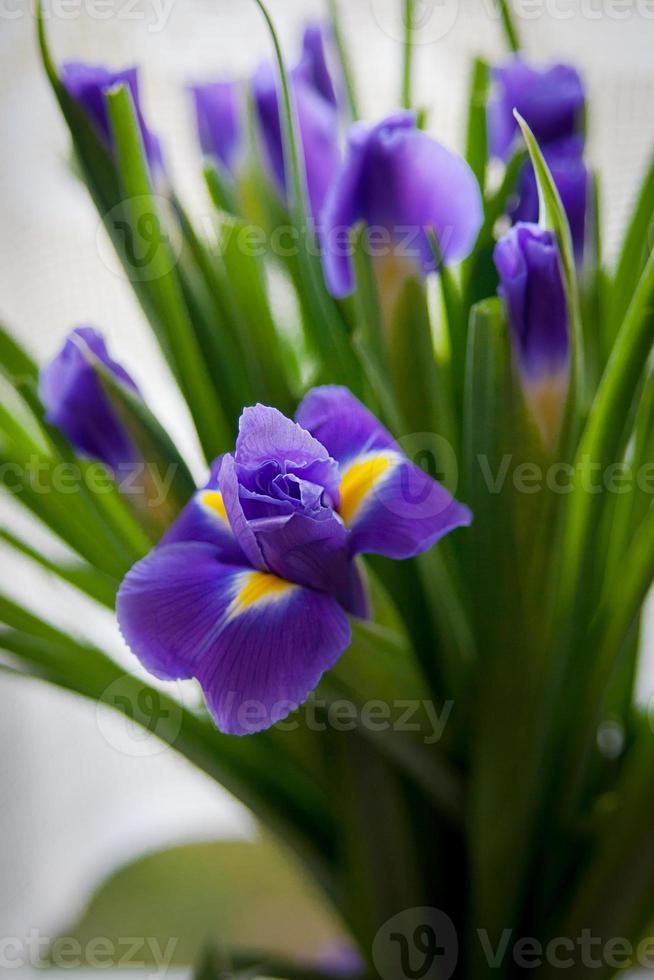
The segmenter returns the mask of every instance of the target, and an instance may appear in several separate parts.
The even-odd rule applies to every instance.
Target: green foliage
[[[640,481],[621,492],[589,491],[584,477],[618,466],[637,475],[654,460],[654,383],[652,373],[654,261],[648,239],[654,208],[653,170],[646,177],[615,268],[599,265],[580,293],[566,216],[541,150],[525,122],[519,120],[538,183],[542,224],[554,231],[560,244],[573,336],[573,375],[564,430],[556,455],[541,444],[522,397],[491,255],[526,150],[517,151],[494,191],[487,177],[486,111],[489,67],[478,60],[472,74],[465,152],[483,190],[484,220],[475,248],[460,268],[439,268],[437,289],[409,278],[390,303],[375,275],[360,227],[353,234],[356,293],[348,302],[336,302],[326,290],[311,224],[291,86],[267,7],[256,0],[270,30],[280,73],[285,156],[291,194],[287,210],[252,162],[243,187],[208,163],[203,173],[216,220],[214,236],[198,229],[171,187],[152,187],[128,90],[122,86],[108,96],[116,154],[111,154],[62,87],[47,47],[42,15],[37,22],[43,63],[73,140],[80,171],[186,402],[208,462],[231,445],[242,405],[260,399],[290,413],[312,378],[347,384],[385,420],[409,455],[431,467],[472,509],[475,521],[418,559],[396,564],[375,557],[366,563],[375,609],[372,623],[353,623],[353,645],[316,691],[315,719],[243,739],[221,735],[203,710],[189,709],[123,670],[82,636],[68,635],[8,598],[0,598],[0,643],[6,667],[123,712],[148,728],[147,699],[156,698],[170,713],[156,735],[243,801],[286,846],[322,893],[321,901],[268,844],[212,844],[152,855],[118,872],[94,898],[72,934],[180,936],[177,963],[199,958],[198,978],[213,980],[226,965],[318,980],[320,970],[304,962],[321,942],[344,933],[357,943],[372,977],[371,948],[378,927],[398,909],[433,905],[450,915],[461,938],[461,976],[512,978],[517,974],[508,961],[492,972],[474,938],[477,929],[539,937],[575,936],[585,927],[636,943],[645,935],[654,909],[654,862],[650,826],[654,734],[637,709],[634,693],[643,605],[654,575],[654,524],[650,489]],[[0,530],[2,544],[109,609],[126,570],[149,550],[167,524],[130,506],[106,472],[103,493],[90,491],[93,470],[44,419],[34,361],[5,330],[0,330],[0,381],[4,393],[0,425],[0,480],[16,501],[73,554],[68,560],[50,560],[12,527]],[[169,522],[194,489],[186,463],[153,414],[97,365],[98,376],[146,459],[175,470]],[[253,213],[295,228],[299,249],[290,260],[249,254],[238,243]],[[290,340],[271,300],[271,269],[293,289],[304,342],[290,356]],[[367,726],[359,720],[371,700],[393,705],[404,699],[415,707],[413,730]],[[146,274],[135,269],[119,226],[137,236],[143,218],[154,219],[153,256]],[[334,1],[330,6],[353,115],[359,108]],[[411,102],[411,4],[406,4],[403,101]],[[327,723],[330,710],[345,698],[359,719],[348,732]],[[607,720],[624,736],[616,755],[606,754],[597,733]],[[547,475],[562,462],[572,474],[570,492],[558,493]],[[508,6],[500,7],[509,46],[519,48]],[[59,478],[63,465],[79,476],[72,491]]]

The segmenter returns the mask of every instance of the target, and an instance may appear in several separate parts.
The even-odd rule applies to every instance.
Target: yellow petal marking
[[[296,588],[295,584],[269,573],[254,571],[244,573],[240,578],[238,591],[229,608],[228,617],[237,616],[255,604],[276,600],[289,591]]]
[[[392,464],[394,460],[394,453],[377,453],[356,460],[347,468],[342,477],[339,488],[341,499],[339,510],[341,517],[346,525],[351,524],[357,513],[369,495]]]
[[[201,501],[203,505],[211,510],[223,521],[228,522],[228,519],[222,495],[220,492],[208,490],[201,493]]]

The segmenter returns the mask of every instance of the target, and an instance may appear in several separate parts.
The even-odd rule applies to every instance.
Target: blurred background
[[[189,846],[169,854],[168,881],[189,864],[207,869],[214,853],[203,841],[252,842],[258,831],[242,806],[151,738],[143,738],[100,708],[31,682],[0,676],[0,937],[21,937],[36,929],[48,937],[78,921],[91,895],[113,869],[155,849]],[[38,62],[31,0],[0,0],[0,318],[41,360],[52,355],[73,325],[93,324],[108,334],[112,351],[131,370],[148,402],[191,460],[198,478],[203,476],[189,421],[159,352],[102,237],[91,201],[70,172],[68,136]],[[49,35],[56,56],[119,65],[141,63],[148,120],[162,137],[177,186],[202,221],[200,162],[185,85],[219,76],[247,76],[270,51],[262,20],[251,0],[50,0],[46,5]],[[583,72],[589,95],[589,160],[601,172],[606,250],[610,259],[653,145],[654,65],[654,3],[649,0],[526,0],[516,8],[528,56],[537,61],[568,60]],[[416,103],[430,108],[429,130],[445,143],[461,149],[469,68],[475,54],[495,63],[506,55],[497,11],[492,0],[423,0],[417,3]],[[402,28],[397,0],[346,0],[341,13],[366,117],[373,119],[397,106]],[[0,566],[8,592],[68,628],[97,639],[132,671],[137,665],[123,646],[110,616],[2,548]],[[303,23],[325,16],[321,0],[269,0],[290,59],[296,56]],[[216,892],[176,896],[201,935],[207,904],[228,917]],[[304,920],[308,943],[332,943],[338,929],[321,910]],[[40,547],[47,547],[34,526],[6,499],[0,500],[1,518]],[[644,703],[654,692],[654,653],[650,628],[640,685]],[[119,887],[114,898],[105,896],[80,928],[92,931],[108,901],[113,916],[126,891]],[[139,886],[164,871],[138,865],[129,888],[138,902]],[[266,867],[278,882],[286,881],[276,853],[266,850]],[[234,877],[243,879],[242,842],[231,847]],[[290,876],[287,894],[308,906]],[[231,882],[223,862],[223,893]],[[180,696],[193,699],[195,691],[180,689]],[[279,936],[279,922],[265,926]]]

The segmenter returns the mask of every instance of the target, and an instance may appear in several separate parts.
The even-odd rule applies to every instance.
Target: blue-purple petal
[[[206,155],[215,157],[228,171],[233,172],[242,142],[241,122],[239,116],[239,97],[237,84],[229,81],[215,81],[191,86],[191,93],[193,97],[198,135],[202,150]]]
[[[349,545],[351,554],[362,552],[378,553],[394,558],[407,558],[426,550],[453,528],[471,523],[470,511],[454,499],[447,490],[404,456],[394,439],[375,417],[348,389],[338,386],[325,386],[311,390],[298,408],[297,418],[329,451],[341,463],[339,512],[350,533]]]
[[[567,306],[560,255],[554,234],[534,224],[518,223],[497,243],[494,256],[500,279],[500,294],[506,303],[519,365],[527,383],[537,382],[544,377],[558,374],[567,368],[570,342]]]
[[[209,708],[219,728],[225,733],[248,734],[270,727],[301,704],[318,683],[323,672],[331,668],[349,644],[351,635],[347,616],[333,598],[249,569],[220,564],[211,545],[190,543],[158,548],[132,568],[121,587],[116,604],[119,623],[128,645],[150,672],[163,679],[196,677],[202,686]]]
[[[489,104],[489,133],[491,153],[505,160],[510,154],[519,129],[513,113],[514,107],[529,125],[541,146],[571,137],[580,132],[583,119],[585,95],[582,81],[577,71],[571,66],[558,64],[542,69],[532,67],[518,55],[510,62],[493,70],[495,93]]]
[[[47,421],[61,430],[77,451],[105,463],[114,470],[135,464],[139,459],[138,451],[107,396],[94,366],[96,360],[133,393],[139,394],[135,384],[123,367],[110,357],[103,336],[91,327],[79,327],[70,333],[59,353],[40,371],[39,394],[45,408]]]
[[[163,157],[160,141],[147,126],[141,105],[138,75],[138,70],[135,66],[120,70],[112,70],[103,66],[71,61],[62,64],[61,75],[62,83],[70,95],[85,111],[93,123],[106,146],[112,148],[112,139],[106,97],[107,92],[114,86],[122,83],[127,85],[131,93],[147,159],[154,174],[163,171]]]
[[[293,73],[295,80],[301,80],[310,86],[316,91],[329,103],[336,107],[338,103],[334,84],[329,71],[326,58],[323,32],[319,24],[310,24],[305,29],[303,37],[302,56]]]
[[[351,128],[346,158],[330,188],[320,222],[325,275],[330,291],[337,297],[347,295],[354,287],[352,266],[346,234],[360,221],[387,234],[386,255],[412,264],[425,276],[436,267],[427,231],[436,232],[444,262],[464,259],[473,247],[482,221],[481,194],[473,172],[465,161],[417,128],[415,114],[400,111],[371,128],[359,122]]]
[[[552,145],[545,150],[544,157],[549,167],[568,219],[575,255],[580,262],[583,257],[586,231],[586,221],[589,190],[589,174],[582,157],[583,143],[578,137]],[[527,162],[521,172],[519,179],[517,201],[511,212],[511,217],[514,222],[537,223],[539,216],[539,204],[537,184],[532,164]]]
[[[294,100],[311,211],[315,224],[319,226],[319,220],[329,187],[340,164],[339,131],[338,113],[335,108],[319,91],[299,78],[291,78],[291,93]],[[281,123],[277,73],[271,65],[265,63],[255,73],[252,83],[254,101],[268,165],[281,194],[286,197],[288,192]]]
[[[348,545],[349,533],[334,512],[325,510],[324,519],[318,519],[298,512],[290,516],[251,521],[250,525],[268,569],[278,576],[314,589],[336,595],[343,591],[343,583],[349,581],[351,560]]]
[[[301,427],[311,433],[338,463],[342,465],[363,454],[374,450],[398,449],[396,441],[375,416],[346,387],[337,385],[324,385],[311,389],[300,404],[296,413],[296,420]]]

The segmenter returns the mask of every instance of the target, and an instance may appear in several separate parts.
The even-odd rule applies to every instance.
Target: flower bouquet
[[[247,81],[218,80],[191,88],[212,225],[201,226],[173,187],[164,148],[143,113],[136,70],[53,63],[41,14],[37,19],[42,63],[73,140],[75,163],[187,405],[207,466],[199,488],[172,439],[149,409],[119,352],[93,326],[76,327],[51,362],[40,368],[5,330],[0,335],[3,392],[13,389],[0,415],[3,486],[75,555],[67,562],[47,558],[9,528],[3,541],[114,613],[135,667],[129,674],[81,634],[68,635],[8,598],[0,599],[4,667],[100,701],[151,731],[245,803],[321,890],[339,923],[339,948],[286,957],[215,935],[197,974],[210,980],[231,969],[278,977],[496,978],[608,977],[653,958],[648,932],[654,913],[654,731],[634,696],[643,606],[654,571],[654,377],[652,373],[654,169],[643,183],[614,266],[602,260],[597,178],[584,161],[585,94],[575,68],[527,63],[508,6],[501,6],[508,53],[503,65],[472,65],[465,151],[461,156],[432,137],[428,112],[412,107],[413,4],[406,0],[400,107],[381,120],[363,122],[335,2],[329,5],[329,25],[306,28],[300,58],[288,65],[264,2],[255,0],[269,31],[274,56]]]

